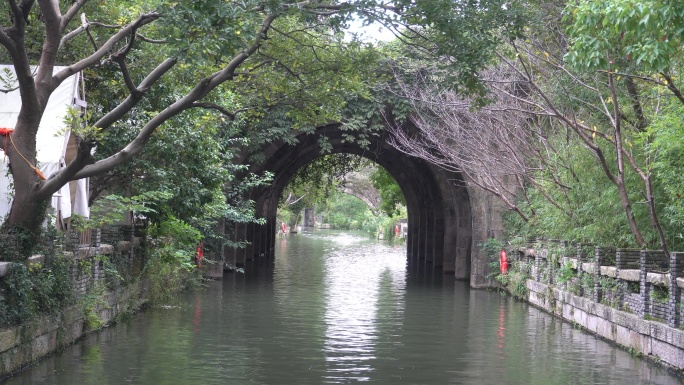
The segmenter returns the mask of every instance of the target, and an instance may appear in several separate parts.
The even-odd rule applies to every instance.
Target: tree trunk
[[[37,193],[41,180],[35,170],[35,131],[37,131],[37,121],[34,129],[24,129],[31,124],[21,124],[22,118],[20,115],[15,131],[12,135],[4,153],[9,157],[10,171],[13,177],[14,196],[8,217],[0,229],[4,233],[11,233],[19,235],[21,257],[28,258],[40,238],[41,228],[44,219],[49,198],[41,197]]]

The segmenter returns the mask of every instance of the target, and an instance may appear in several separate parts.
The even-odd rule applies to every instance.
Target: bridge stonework
[[[488,238],[501,236],[504,230],[502,216],[505,209],[492,195],[468,183],[460,173],[449,172],[416,158],[407,156],[394,148],[387,142],[386,133],[380,133],[366,149],[345,139],[344,133],[337,124],[319,128],[315,134],[302,134],[298,136],[298,144],[272,143],[265,151],[265,161],[260,164],[252,165],[250,171],[257,173],[269,171],[276,175],[271,185],[253,189],[247,198],[256,202],[256,216],[265,219],[265,225],[236,223],[225,223],[225,233],[228,238],[238,242],[248,242],[244,248],[224,248],[224,258],[228,265],[240,266],[257,258],[272,258],[277,233],[276,212],[279,199],[286,185],[298,169],[321,156],[319,138],[323,134],[332,146],[332,153],[351,153],[368,158],[386,169],[397,181],[406,199],[408,218],[407,251],[409,264],[423,264],[450,274],[461,280],[468,280],[472,287],[480,288],[492,286],[492,282],[488,277],[488,261],[478,245]]]

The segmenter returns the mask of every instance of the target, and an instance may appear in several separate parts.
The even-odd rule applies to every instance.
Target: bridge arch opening
[[[278,227],[276,215],[280,196],[290,180],[300,168],[322,156],[320,140],[326,140],[331,153],[344,153],[357,155],[369,159],[385,169],[397,182],[405,198],[408,217],[408,227],[406,247],[409,264],[425,264],[441,269],[446,273],[454,274],[457,279],[471,279],[471,269],[473,222],[470,198],[465,180],[459,173],[448,172],[419,159],[407,156],[394,148],[387,141],[384,132],[374,137],[370,145],[363,147],[356,142],[348,140],[348,134],[337,125],[331,125],[317,130],[315,134],[299,134],[296,144],[272,143],[264,152],[264,161],[249,170],[256,173],[271,172],[275,177],[270,185],[254,189],[249,196],[255,203],[257,217],[265,218],[265,224],[236,224],[225,229],[234,240],[246,240],[249,244],[243,249],[225,250],[225,259],[239,265],[254,258],[272,256]]]
[[[346,153],[324,154],[298,169],[280,194],[278,209],[278,221],[288,224],[288,229],[296,231],[298,226],[306,228],[360,230],[367,232],[369,236],[394,237],[395,226],[402,218],[405,223],[407,217],[404,194],[394,179],[383,167],[363,157]]]

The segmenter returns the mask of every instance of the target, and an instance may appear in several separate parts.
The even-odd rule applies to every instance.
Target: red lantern
[[[506,252],[502,249],[500,253],[500,270],[501,274],[506,274],[508,270],[509,264]]]
[[[203,241],[200,241],[200,242],[197,248],[196,263],[198,268],[202,267],[201,266],[201,262],[203,258]]]

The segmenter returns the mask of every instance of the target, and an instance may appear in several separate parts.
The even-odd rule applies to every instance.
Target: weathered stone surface
[[[12,262],[0,262],[0,277],[4,277],[7,273],[9,269],[12,264]]]
[[[616,311],[614,314],[614,323],[619,326],[624,327],[637,332],[644,335],[650,335],[651,326],[649,321],[644,320],[637,316],[633,314],[620,311]]]
[[[43,264],[45,259],[43,255],[31,255],[27,260],[29,266],[39,266]]]
[[[596,315],[601,318],[608,321],[612,322],[614,317],[613,316],[613,310],[615,310],[610,307],[602,304],[597,304],[595,309],[596,311]]]
[[[121,252],[129,250],[131,247],[131,242],[127,241],[118,241],[115,248],[117,252]]]
[[[99,254],[106,255],[110,255],[114,253],[114,246],[109,244],[100,244],[100,247]]]
[[[35,360],[43,357],[56,350],[57,348],[57,331],[51,331],[51,332],[41,335],[35,338],[31,342],[31,351],[32,359]]]
[[[527,280],[527,288],[532,291],[539,293],[546,291],[548,286],[539,282],[537,282],[533,280]]]
[[[57,330],[59,326],[60,321],[52,316],[46,316],[41,318],[36,322],[32,326],[29,332],[30,337],[34,338],[41,335]]]
[[[221,263],[214,263],[212,264],[207,264],[205,268],[203,265],[203,276],[206,278],[218,279],[222,279],[223,275],[223,267]]]
[[[597,316],[591,314],[587,314],[586,319],[586,323],[582,325],[588,330],[594,333],[597,333],[599,316],[598,318]]]
[[[643,352],[646,350],[650,350],[647,346],[643,346],[646,342],[642,339],[640,334],[634,331],[622,326],[617,325],[616,330],[616,338],[615,342],[625,347],[633,349],[639,352]]]
[[[591,262],[586,262],[582,263],[582,270],[586,272],[593,272],[595,268],[595,263]]]
[[[562,311],[555,314],[562,314],[564,319],[578,324],[599,336],[645,355],[653,355],[664,362],[680,370],[684,370],[684,330],[672,328],[660,322],[644,320],[634,314],[618,310],[574,295],[568,292],[559,292],[554,287],[553,292],[556,297],[563,300],[556,304],[561,307]],[[529,279],[526,286],[530,289],[529,302],[546,310],[551,311],[549,302],[547,298],[549,292],[548,286]]]
[[[0,358],[1,368],[3,371],[0,375],[0,377],[11,373],[26,365],[32,361],[30,344],[24,344],[19,346],[15,347],[8,351],[0,353]]]
[[[676,329],[668,327],[667,325],[656,322],[650,322],[650,329],[649,334],[653,337],[684,350],[684,331],[680,329]],[[682,354],[684,355],[684,351]]]
[[[60,346],[68,345],[74,342],[84,334],[84,323],[83,319],[65,325],[57,335],[57,344]]]
[[[615,340],[614,331],[614,324],[606,319],[599,318],[597,324],[597,328],[596,333],[600,336],[606,339],[611,340]]]
[[[0,330],[0,371],[0,378],[8,375],[37,359],[52,353],[60,347],[72,343],[89,331],[84,326],[82,310],[77,305],[64,309],[63,316],[58,318],[50,317],[45,317],[29,326],[24,332],[28,339],[25,343],[21,344],[21,332],[19,327]],[[115,306],[105,306],[95,311],[108,323],[124,310],[129,310],[132,306],[139,307],[144,301],[144,294],[140,294],[144,286],[136,286],[135,301],[131,300],[132,290],[119,290],[116,295],[110,297]]]
[[[601,275],[607,276],[609,277],[616,278],[616,276],[617,268],[613,266],[602,266],[601,265],[600,270]]]
[[[669,274],[647,272],[647,282],[660,286],[669,286],[670,282]]]
[[[676,281],[677,282],[677,286],[680,288],[684,288],[684,277],[678,277]]]
[[[13,327],[9,328],[0,330],[0,352],[6,351],[15,347],[19,344],[20,340],[20,331],[19,327]]]
[[[570,320],[571,321],[577,324],[582,325],[586,325],[587,321],[587,313],[583,311],[575,308],[571,315]]]
[[[638,282],[640,281],[640,270],[634,269],[624,269],[619,271],[619,278],[620,278],[627,281]]]
[[[665,342],[654,339],[652,341],[651,354],[657,356],[661,360],[675,367],[680,368],[684,368],[684,354],[682,354],[682,350],[671,345]]]
[[[64,310],[62,314],[62,324],[71,324],[77,321],[81,321],[82,323],[83,317],[83,313],[82,309],[78,306],[74,305]]]

